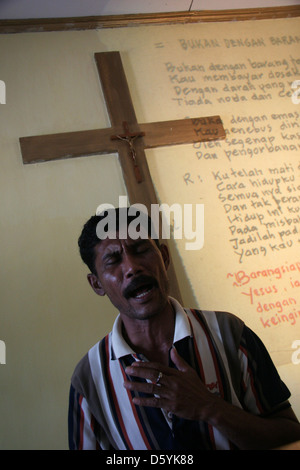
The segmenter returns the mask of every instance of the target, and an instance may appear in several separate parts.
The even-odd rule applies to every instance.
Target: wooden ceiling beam
[[[267,19],[289,18],[300,16],[300,5],[291,5],[289,6],[258,8],[230,9],[226,10],[210,10],[156,13],[115,15],[60,18],[9,19],[5,20],[0,20],[0,34],[33,32],[68,31],[116,28],[133,26],[180,24],[211,22],[239,21]]]

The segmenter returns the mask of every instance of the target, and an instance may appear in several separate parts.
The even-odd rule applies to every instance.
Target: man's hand
[[[149,394],[147,398],[137,397],[132,400],[137,405],[161,408],[183,418],[193,420],[203,420],[215,427],[240,449],[272,449],[287,443],[300,440],[300,425],[291,408],[272,413],[269,417],[256,416],[242,409],[227,402],[208,391],[196,372],[183,360],[173,347],[171,351],[171,358],[177,369],[170,368],[154,362],[136,362],[126,369],[127,375],[143,378],[149,381],[145,383],[125,381],[124,385],[126,389]],[[157,383],[160,371],[162,375]]]
[[[180,357],[175,348],[171,349],[171,358],[177,369],[175,369],[152,362],[135,362],[131,366],[126,368],[126,373],[131,376],[138,377],[145,379],[151,382],[134,382],[127,380],[123,383],[126,389],[138,392],[149,394],[149,397],[137,397],[132,400],[137,405],[161,408],[178,416],[186,419],[195,420],[205,420],[207,410],[212,407],[216,399],[214,395],[208,391],[194,369],[193,369]],[[161,378],[157,381],[161,372]]]

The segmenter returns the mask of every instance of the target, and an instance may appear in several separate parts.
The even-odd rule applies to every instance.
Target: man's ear
[[[90,272],[87,276],[88,281],[90,285],[96,294],[103,296],[105,295],[105,292],[100,281],[97,276],[91,273]]]
[[[170,264],[170,256],[168,246],[164,244],[160,244],[160,249],[163,260],[165,267],[166,271],[167,270]]]

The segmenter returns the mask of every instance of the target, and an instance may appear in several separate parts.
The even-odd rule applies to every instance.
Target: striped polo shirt
[[[120,316],[118,316],[110,333],[90,349],[77,366],[71,380],[69,407],[69,449],[138,450],[180,450],[231,449],[235,447],[218,430],[205,422],[188,420],[183,419],[157,408],[136,406],[132,401],[135,392],[127,390],[122,386],[126,377],[125,368],[135,361],[147,361],[145,357],[134,352],[124,340],[121,329],[122,325]],[[289,391],[281,380],[264,346],[256,335],[237,317],[229,313],[183,309],[175,299],[170,298],[175,312],[175,327],[173,343],[181,357],[194,368],[209,391],[220,396],[225,400],[256,415],[266,415],[281,406],[288,406]],[[142,380],[132,376],[130,380]],[[170,367],[175,367],[170,358]]]

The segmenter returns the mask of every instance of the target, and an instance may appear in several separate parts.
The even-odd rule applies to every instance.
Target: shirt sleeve
[[[290,392],[286,386],[282,381],[270,356],[264,345],[258,336],[251,330],[245,326],[244,327],[239,350],[239,355],[242,371],[242,393],[243,405],[246,410],[258,415],[267,415],[273,412],[290,406],[288,400],[290,396]]]
[[[70,389],[69,400],[68,427],[69,446],[70,450],[95,450],[100,449],[94,430],[95,420],[89,409],[87,402],[83,396],[75,390],[75,388],[71,385]]]

